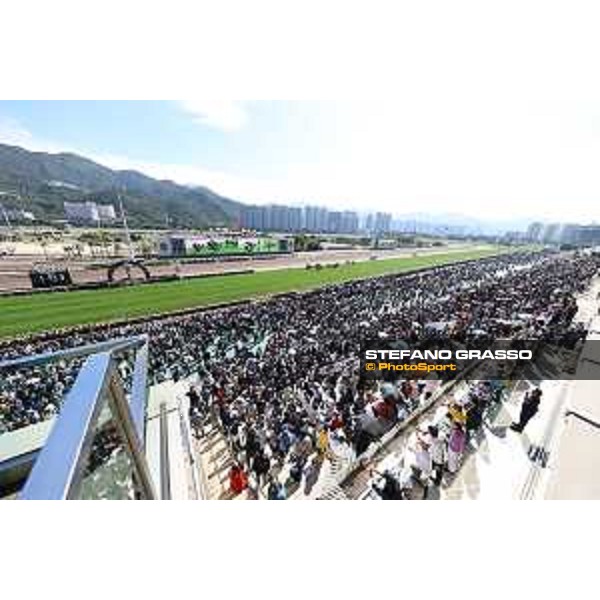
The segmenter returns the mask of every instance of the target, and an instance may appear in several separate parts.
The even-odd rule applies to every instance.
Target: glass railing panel
[[[92,431],[90,451],[84,462],[81,479],[77,489],[73,490],[71,498],[76,499],[95,499],[128,500],[139,499],[143,497],[131,450],[123,433],[123,429],[114,413],[113,408],[109,394],[102,400],[103,404],[101,411]]]

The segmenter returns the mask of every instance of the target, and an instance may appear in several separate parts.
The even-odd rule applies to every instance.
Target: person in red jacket
[[[231,468],[229,473],[229,477],[230,489],[234,495],[238,495],[247,488],[248,484],[248,478],[246,474],[242,468],[239,464],[234,464]]]
[[[397,411],[394,400],[388,397],[376,403],[373,408],[373,411],[376,417],[383,419],[390,422],[395,422],[397,418]]]

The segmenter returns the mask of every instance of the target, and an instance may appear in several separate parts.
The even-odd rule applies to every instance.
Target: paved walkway
[[[580,379],[574,382],[555,455],[551,458],[545,495],[549,499],[600,499],[600,404],[599,400],[600,374],[600,279],[597,279],[582,300],[581,319],[588,327],[588,342],[583,351],[578,372]],[[583,375],[589,379],[582,379]]]
[[[553,440],[547,440],[548,431],[553,436],[560,425],[560,417],[564,411],[569,383],[560,381],[545,381],[540,384],[543,394],[539,412],[528,424],[523,433],[518,433],[510,429],[510,424],[518,419],[521,403],[527,390],[533,389],[537,382],[529,381],[520,381],[513,387],[509,396],[499,407],[497,411],[488,416],[488,420],[477,436],[470,441],[461,469],[447,487],[442,488],[441,499],[466,499],[491,500],[526,499],[534,497],[538,483],[537,476],[537,465],[532,459],[536,448],[545,446]]]
[[[600,478],[598,474],[600,450],[600,432],[592,430],[589,425],[564,419],[567,412],[585,402],[594,409],[600,420],[600,409],[597,400],[598,381],[541,381],[519,381],[497,414],[486,424],[477,440],[472,442],[461,469],[452,483],[442,492],[441,497],[447,499],[466,499],[495,500],[510,499],[573,498],[600,497]],[[523,395],[535,385],[539,385],[543,392],[540,410],[529,423],[522,434],[512,431],[508,426],[518,418]],[[575,319],[589,326],[597,321],[600,287],[600,279],[596,279],[589,289],[578,298],[579,311]]]

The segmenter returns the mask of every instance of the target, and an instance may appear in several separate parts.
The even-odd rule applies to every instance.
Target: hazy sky
[[[335,207],[388,210],[396,214],[417,212],[458,213],[481,218],[541,217],[554,220],[587,222],[600,219],[600,111],[599,42],[581,35],[562,38],[560,45],[532,47],[530,55],[513,56],[509,39],[479,62],[476,47],[465,47],[450,59],[439,53],[435,71],[424,69],[433,62],[430,56],[406,64],[393,75],[403,82],[398,95],[355,101],[316,102],[265,101],[33,102],[0,101],[0,141],[36,150],[77,152],[114,168],[134,168],[160,178],[205,185],[224,195],[247,202],[316,203]]]

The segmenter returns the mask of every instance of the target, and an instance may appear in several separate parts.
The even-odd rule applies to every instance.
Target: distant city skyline
[[[534,92],[525,90],[518,103],[496,91],[489,97],[478,89],[465,88],[464,95],[474,92],[470,100],[424,97],[426,89],[398,100],[375,100],[371,102],[263,101],[242,102],[234,101],[0,101],[0,142],[40,151],[77,153],[114,169],[136,169],[151,176],[189,185],[204,185],[225,196],[250,204],[316,205],[335,211],[388,212],[396,216],[418,213],[434,216],[451,213],[478,220],[520,222],[600,222],[600,179],[596,174],[600,158],[600,132],[597,105],[586,100],[594,90],[572,89],[565,96],[542,95],[543,87]]]

